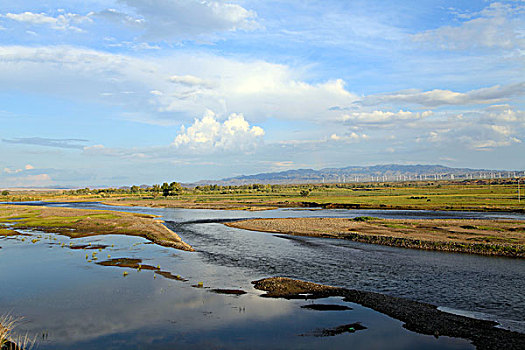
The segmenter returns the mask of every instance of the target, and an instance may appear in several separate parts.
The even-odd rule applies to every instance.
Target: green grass
[[[111,214],[94,214],[90,215],[68,216],[52,216],[42,217],[35,215],[31,217],[27,217],[17,221],[19,222],[13,226],[15,227],[23,227],[27,226],[36,227],[68,227],[72,225],[80,222],[89,218],[105,220],[119,219],[119,216]]]
[[[352,219],[353,221],[360,222],[365,222],[377,220],[379,219],[375,217],[365,216],[360,216]]]
[[[1,227],[0,228],[0,235],[9,235],[16,234],[16,232],[12,230]]]
[[[509,184],[501,181],[497,183],[493,180],[491,184],[486,180],[479,182],[472,182],[430,181],[402,183],[366,183],[320,184],[266,186],[257,188],[239,187],[220,187],[215,190],[202,190],[186,189],[176,196],[166,198],[161,196],[154,197],[149,191],[139,194],[122,193],[105,196],[108,201],[120,201],[123,205],[129,200],[168,203],[173,206],[182,205],[187,202],[213,205],[219,203],[242,207],[254,205],[265,206],[300,206],[302,202],[314,202],[322,206],[329,203],[358,205],[362,208],[404,209],[477,210],[525,210],[525,200],[520,203],[517,199],[516,184]],[[51,200],[71,199],[78,200],[99,200],[100,195],[94,193],[90,195],[41,194],[35,196],[30,199]],[[24,199],[26,195],[9,195],[10,200],[14,201]],[[306,197],[301,197],[300,192],[308,189],[311,193]]]

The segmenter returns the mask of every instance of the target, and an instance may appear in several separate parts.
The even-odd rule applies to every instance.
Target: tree
[[[4,190],[0,193],[4,196],[6,196],[10,194],[10,192],[6,190]]]
[[[182,187],[180,183],[176,182],[171,182],[169,186],[170,191],[170,195],[174,195],[178,194],[182,191]]]
[[[152,188],[152,191],[156,197],[160,192],[161,190],[161,186],[157,184],[154,184]]]
[[[131,193],[138,193],[140,189],[139,186],[135,185],[134,184],[131,188]]]
[[[300,194],[302,197],[306,197],[310,194],[310,190],[308,189],[304,190],[302,190],[301,189]]]
[[[170,187],[167,182],[163,183],[161,187],[162,191],[164,197],[166,197],[170,195]]]

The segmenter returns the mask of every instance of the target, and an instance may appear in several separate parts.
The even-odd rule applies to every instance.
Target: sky
[[[0,187],[117,186],[177,181],[186,182],[292,169],[384,164],[439,164],[455,167],[525,170],[525,1],[435,1],[251,0],[229,1],[207,0],[17,0],[0,0]]]

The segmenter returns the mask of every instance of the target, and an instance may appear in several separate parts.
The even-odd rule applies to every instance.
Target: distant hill
[[[245,175],[217,180],[204,180],[192,185],[216,184],[223,185],[237,185],[257,183],[272,184],[315,183],[333,183],[379,181],[399,181],[422,180],[464,179],[487,178],[503,178],[521,175],[525,175],[524,171],[477,169],[463,168],[453,168],[440,165],[408,165],[389,164],[385,165],[363,166],[350,166],[342,168],[326,168],[318,170],[310,169],[299,169],[276,172],[263,173],[252,175]]]

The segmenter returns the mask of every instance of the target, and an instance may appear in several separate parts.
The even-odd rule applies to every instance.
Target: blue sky
[[[39,186],[111,186],[178,181],[186,182],[297,168],[315,168],[392,163],[407,164],[443,164],[447,166],[525,170],[525,1],[231,1],[175,0],[57,1],[0,1],[0,187]]]

